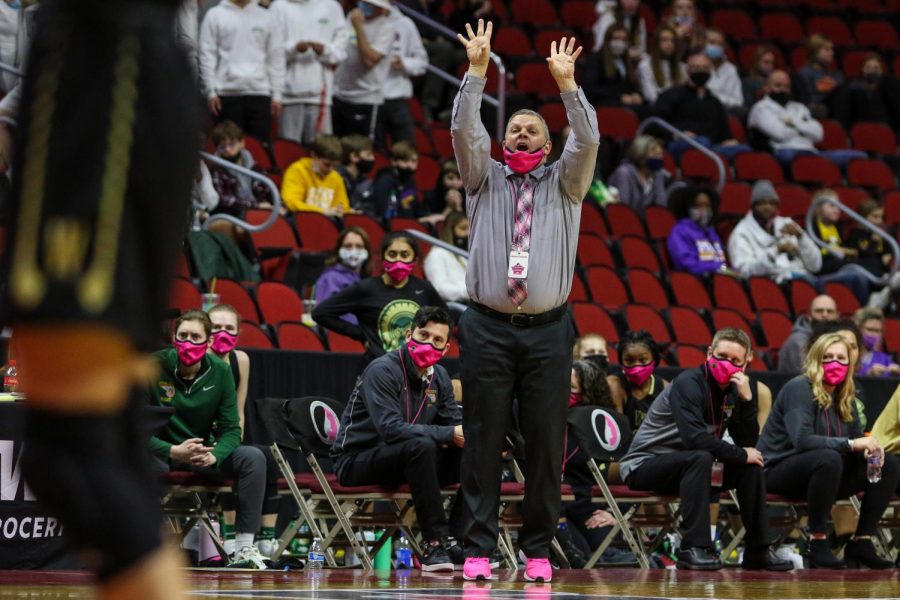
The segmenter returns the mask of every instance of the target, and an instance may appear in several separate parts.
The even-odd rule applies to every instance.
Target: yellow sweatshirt
[[[342,177],[337,171],[333,170],[322,178],[313,171],[311,158],[302,158],[291,165],[284,174],[281,192],[283,201],[287,209],[293,212],[306,211],[323,213],[326,209],[341,206],[346,212],[350,207],[349,200]]]
[[[880,414],[871,430],[872,436],[876,438],[879,443],[885,450],[885,452],[892,454],[900,454],[900,387],[898,387]]]

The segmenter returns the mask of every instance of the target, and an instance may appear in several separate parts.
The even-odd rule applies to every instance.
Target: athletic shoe
[[[795,570],[803,569],[803,558],[801,554],[797,552],[796,546],[793,544],[781,544],[775,551],[776,556],[784,560],[788,560],[792,562]]]
[[[453,571],[454,565],[448,553],[440,543],[425,544],[424,552],[420,564],[420,569],[427,572],[442,571]]]
[[[268,568],[263,557],[255,546],[245,546],[236,552],[228,566],[232,568],[253,569],[264,570]]]
[[[236,546],[236,540],[232,538],[233,539],[228,539],[223,542],[223,546],[225,550],[227,556],[233,556],[237,549]]]
[[[528,558],[526,562],[525,573],[525,580],[531,582],[536,582],[549,583],[552,578],[552,568],[548,559],[544,558]]]
[[[255,545],[263,557],[269,559],[273,559],[272,554],[277,550],[278,546],[277,540],[271,539],[256,540]]]
[[[486,557],[468,557],[465,561],[463,569],[463,578],[468,581],[487,580],[491,580],[492,576],[490,563],[490,559]]]

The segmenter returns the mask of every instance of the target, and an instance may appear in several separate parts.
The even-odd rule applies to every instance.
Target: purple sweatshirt
[[[698,275],[703,275],[717,271],[725,264],[725,257],[720,238],[712,226],[703,227],[689,218],[683,218],[675,224],[667,241],[667,246],[672,263],[675,270],[688,272]]]
[[[315,285],[314,298],[317,305],[346,288],[360,281],[361,277],[359,273],[339,262],[334,265],[325,269],[318,278]],[[352,314],[347,314],[340,317],[349,323],[356,325],[358,324],[356,316]]]

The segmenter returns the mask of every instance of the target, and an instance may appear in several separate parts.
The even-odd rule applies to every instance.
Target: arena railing
[[[406,229],[403,231],[415,239],[446,250],[467,260],[469,256],[469,252],[463,250],[440,239],[417,230],[411,229]],[[451,301],[446,303],[452,312],[460,314],[466,310],[467,306],[461,303]]]
[[[842,253],[819,238],[815,231],[815,214],[819,206],[826,202],[831,203],[859,225],[884,239],[891,250],[893,257],[890,270],[887,274],[880,277],[858,265],[849,265],[856,267],[855,271],[863,275],[872,283],[890,285],[891,280],[900,267],[900,246],[895,239],[886,232],[871,223],[859,214],[839,201],[838,199],[831,196],[819,196],[810,206],[807,212],[805,222],[806,231],[816,245],[833,253],[843,258]]]
[[[694,148],[710,158],[716,166],[718,173],[718,180],[716,184],[716,189],[719,193],[723,189],[726,178],[726,174],[725,165],[722,159],[714,152],[701,144],[684,132],[663,119],[658,117],[652,116],[643,120],[637,128],[636,135],[641,135],[649,126],[654,125],[661,127],[676,137],[684,141]]]
[[[505,136],[506,77],[507,71],[504,62],[496,53],[491,52],[490,58],[497,68],[498,72],[498,79],[497,97],[484,94],[483,100],[497,109],[496,134],[497,141],[501,141]],[[412,19],[426,26],[447,38],[454,44],[458,44],[457,33],[442,24],[419,12],[400,3],[395,3],[394,6]],[[461,85],[462,80],[447,72],[428,64],[427,69],[432,73],[457,87]]]
[[[265,221],[256,225],[251,224],[234,216],[220,213],[209,216],[201,227],[208,230],[212,223],[224,221],[234,224],[251,233],[263,231],[269,228],[279,216],[282,203],[280,192],[277,186],[269,177],[223,159],[207,152],[201,151],[200,156],[207,161],[227,170],[236,172],[262,182],[269,190],[272,195],[273,205],[271,212]]]

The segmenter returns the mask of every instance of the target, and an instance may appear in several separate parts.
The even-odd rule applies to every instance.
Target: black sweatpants
[[[374,140],[380,111],[379,105],[349,103],[334,97],[332,108],[333,129],[336,136],[341,137],[352,134],[359,134]]]
[[[245,133],[267,144],[271,142],[272,121],[271,108],[272,97],[261,95],[244,95],[240,96],[220,96],[221,110],[216,118],[217,122],[230,120],[237,124]]]
[[[406,141],[415,145],[415,127],[408,97],[386,100],[381,108],[377,124],[376,135],[376,148],[382,151],[389,147],[386,141],[386,137],[390,137],[390,146],[400,141]]]
[[[645,491],[680,497],[682,549],[696,547],[711,548],[709,504],[711,499],[710,473],[714,459],[710,452],[698,450],[685,450],[655,457],[642,463],[638,469],[629,475],[627,483],[631,489]],[[757,465],[727,463],[724,468],[723,490],[736,489],[743,524],[746,529],[746,546],[751,549],[763,548],[770,543],[765,504],[766,489],[763,469]]]
[[[887,506],[900,478],[900,466],[896,457],[889,454],[885,456],[881,480],[876,483],[868,483],[866,458],[860,453],[842,454],[832,449],[820,448],[795,454],[766,469],[766,483],[769,491],[791,498],[805,499],[808,504],[809,529],[813,533],[825,533],[832,506],[837,499],[845,498],[860,492],[865,492],[860,512],[856,534],[861,535],[873,535],[877,533],[877,523]]]
[[[464,538],[472,556],[490,556],[497,544],[501,469],[501,455],[512,416],[513,398],[518,398],[518,423],[525,442],[525,495],[522,508],[523,524],[519,537],[519,546],[529,558],[547,558],[560,513],[561,468],[570,384],[574,330],[570,317],[566,314],[559,321],[532,327],[517,327],[471,309],[464,312],[459,323],[463,396],[463,423],[466,441],[461,470]]]
[[[347,486],[370,485],[383,485],[388,486],[408,484],[412,495],[419,526],[426,541],[433,541],[457,532],[452,531],[444,511],[440,488],[459,482],[460,451],[456,446],[441,448],[432,438],[421,436],[409,440],[379,446],[348,456],[342,456],[337,463],[337,472],[340,483]],[[458,511],[459,501],[453,506]],[[455,517],[451,522],[455,525]]]

